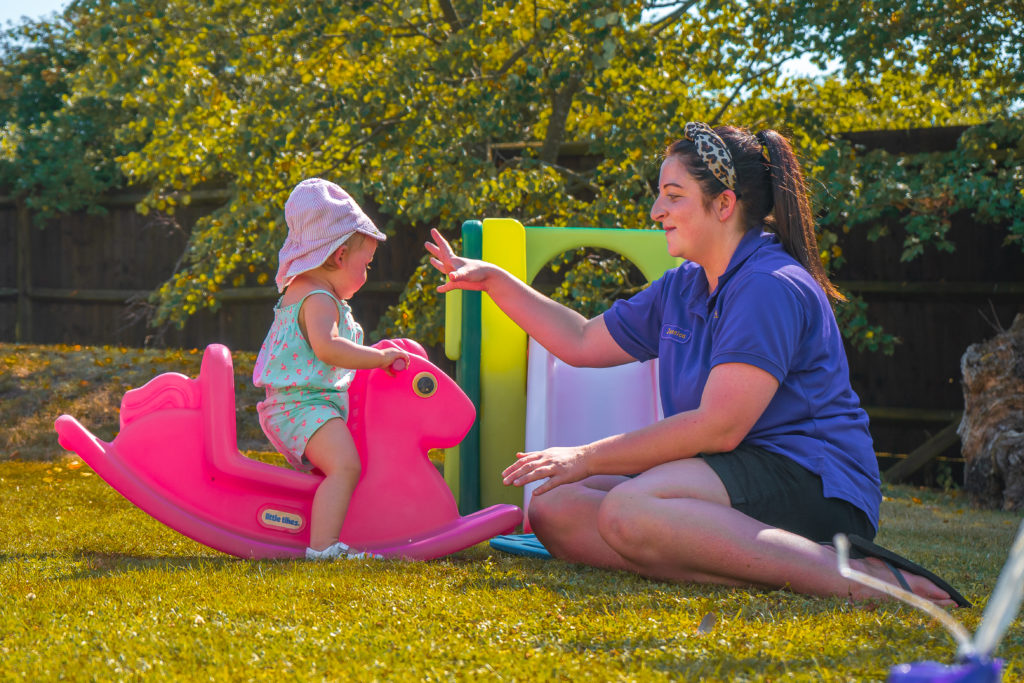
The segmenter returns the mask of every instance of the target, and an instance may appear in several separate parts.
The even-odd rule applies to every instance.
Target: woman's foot
[[[899,586],[942,607],[956,607],[957,603],[948,593],[937,586],[927,578],[895,567],[878,558],[869,557],[858,560],[851,560],[851,566],[882,581]],[[865,591],[870,597],[877,597],[879,593],[862,585],[861,590]]]
[[[957,606],[964,607],[971,607],[971,603],[945,581],[933,573],[898,554],[861,537],[852,534],[847,537],[852,551],[858,559],[851,560],[851,566],[882,581],[895,584],[940,606],[947,607]],[[859,587],[871,594],[876,594],[874,590]]]

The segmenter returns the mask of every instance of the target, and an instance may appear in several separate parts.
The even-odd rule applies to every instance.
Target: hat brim
[[[351,237],[357,233],[363,234],[382,242],[386,240],[386,235],[370,223],[369,228],[359,225],[355,230],[307,251],[303,251],[303,247],[288,237],[279,253],[280,265],[275,279],[279,293],[283,291],[297,276],[314,269],[323,264],[328,258],[333,253]]]

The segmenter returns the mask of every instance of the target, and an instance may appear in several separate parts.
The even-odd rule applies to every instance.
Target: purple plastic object
[[[1001,680],[1002,660],[996,659],[982,661],[970,659],[962,663],[954,665],[946,665],[928,661],[909,664],[901,664],[891,669],[888,679],[888,683],[997,683]]]
[[[165,373],[123,396],[120,416],[121,428],[113,442],[100,441],[70,415],[60,415],[55,424],[61,446],[78,454],[94,471],[135,505],[161,522],[204,545],[243,558],[303,557],[308,542],[311,499],[322,476],[248,459],[237,448],[234,383],[230,351],[222,345],[207,347],[197,380],[177,373]],[[466,434],[476,415],[472,404],[455,382],[427,360],[422,346],[410,340],[385,340],[377,344],[405,349],[410,355],[408,372],[390,373],[381,369],[357,371],[350,389],[349,427],[360,455],[362,474],[351,501],[339,540],[377,554],[423,560],[441,557],[513,530],[522,521],[521,509],[513,505],[496,505],[460,518],[452,492],[427,456],[428,449],[456,446]]]

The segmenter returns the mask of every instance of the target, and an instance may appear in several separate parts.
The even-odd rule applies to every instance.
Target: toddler
[[[297,184],[284,205],[288,234],[280,253],[276,284],[283,295],[275,307],[275,318],[258,355],[253,374],[254,385],[266,388],[266,399],[257,406],[261,426],[272,443],[297,470],[318,470],[325,475],[313,498],[307,559],[359,558],[366,555],[338,540],[351,496],[360,476],[361,467],[356,447],[346,424],[349,404],[347,391],[357,368],[390,368],[399,358],[408,363],[408,353],[398,349],[379,349],[363,346],[363,330],[353,317],[347,301],[364,285],[378,242],[387,238],[342,188],[324,179],[312,178]]]

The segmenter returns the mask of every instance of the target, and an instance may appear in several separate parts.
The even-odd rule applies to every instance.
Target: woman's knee
[[[566,487],[562,486],[541,495],[535,495],[531,497],[527,512],[531,526],[535,527],[539,526],[544,527],[550,526],[555,522],[564,522],[567,514],[565,496],[568,491],[562,491]]]
[[[532,497],[527,512],[531,526],[538,535],[544,537],[545,541],[557,544],[566,539],[570,539],[578,534],[582,529],[593,528],[600,499],[606,493],[589,488],[581,481],[557,487],[541,495]]]
[[[608,492],[601,504],[597,518],[598,531],[607,543],[613,548],[619,551],[633,547],[642,540],[641,532],[644,503],[649,494],[642,488],[628,482]]]

